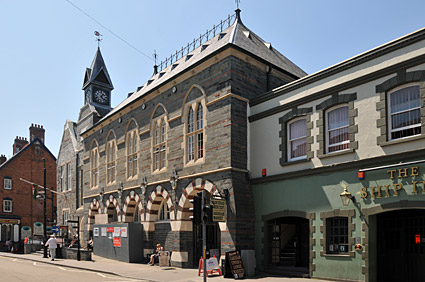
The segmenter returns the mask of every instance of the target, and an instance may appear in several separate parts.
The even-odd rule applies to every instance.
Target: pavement
[[[122,277],[152,282],[172,281],[177,282],[196,282],[203,281],[203,277],[198,275],[198,269],[187,269],[172,267],[167,267],[151,266],[146,264],[134,263],[129,263],[108,259],[98,256],[92,255],[92,261],[80,261],[68,259],[55,259],[55,261],[51,261],[50,258],[43,258],[43,256],[37,253],[27,254],[18,254],[2,252],[0,256],[18,259],[28,260],[41,263],[45,263],[59,266],[92,271],[100,273],[116,275]],[[243,279],[246,281],[263,281],[300,282],[324,282],[324,280],[282,277],[261,273],[253,277]],[[231,278],[225,278],[222,276],[214,275],[207,278],[207,280],[215,282],[228,281],[235,280]]]

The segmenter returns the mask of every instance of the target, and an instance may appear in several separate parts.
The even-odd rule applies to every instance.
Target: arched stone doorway
[[[105,214],[109,215],[108,216],[108,222],[119,222],[120,220],[120,211],[118,203],[116,199],[111,194],[105,204]]]
[[[136,192],[132,191],[131,191],[126,198],[123,209],[123,222],[131,222],[140,221],[144,212],[143,205],[139,196]]]
[[[98,214],[99,214],[99,203],[96,199],[92,199],[94,200],[90,203],[90,206],[88,214],[88,225],[89,237],[93,236],[93,226],[95,223],[95,215]]]

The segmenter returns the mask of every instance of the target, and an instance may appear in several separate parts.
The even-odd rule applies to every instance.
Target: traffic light
[[[213,221],[213,208],[210,204],[203,206],[203,219],[205,223],[212,223]]]
[[[192,203],[193,207],[189,209],[193,214],[190,218],[193,222],[195,224],[199,224],[201,223],[202,205],[202,199],[199,197],[195,196],[191,201],[190,199],[190,203]]]
[[[37,185],[33,184],[32,186],[33,198],[35,201],[37,198]]]

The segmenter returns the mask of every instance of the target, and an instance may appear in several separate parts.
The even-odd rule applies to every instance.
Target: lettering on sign
[[[228,278],[227,273],[228,275],[228,270],[229,268],[234,279],[243,279],[245,276],[245,270],[243,266],[241,257],[240,253],[237,249],[236,251],[226,252],[225,260],[226,266],[226,275]]]
[[[405,189],[405,186],[412,185],[412,193],[417,195],[419,190],[425,193],[425,181],[417,181],[416,177],[420,176],[419,175],[419,167],[406,167],[404,168],[387,170],[389,178],[393,181],[397,179],[402,179],[404,183],[396,183],[384,185],[380,185],[367,187],[362,187],[360,191],[360,196],[363,200],[370,196],[372,198],[378,198],[394,196],[398,196],[401,190]],[[407,182],[406,178],[412,178],[411,184]]]
[[[222,199],[216,199],[212,198],[210,201],[213,208],[212,217],[213,215],[213,222],[225,222],[225,216],[226,200]]]

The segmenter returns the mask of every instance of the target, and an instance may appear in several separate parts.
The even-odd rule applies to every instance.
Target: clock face
[[[108,97],[106,93],[102,90],[96,90],[94,94],[94,98],[95,102],[102,104],[107,104],[108,102]]]

